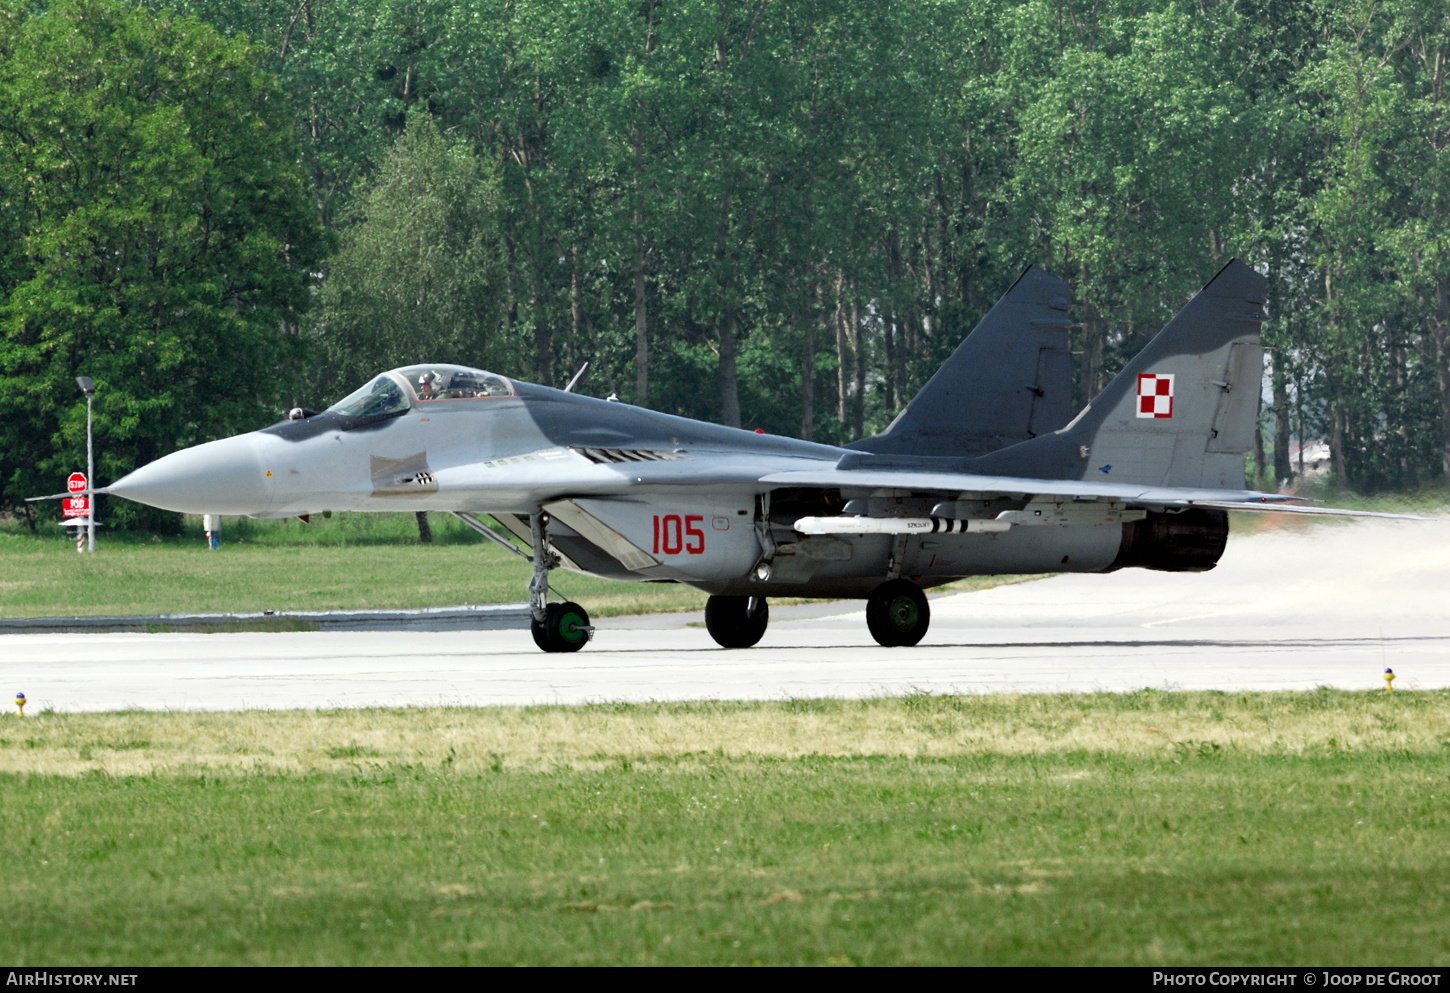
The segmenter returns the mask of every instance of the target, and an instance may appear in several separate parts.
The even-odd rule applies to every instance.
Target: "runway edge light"
[[[1386,693],[1393,693],[1393,681],[1395,678],[1395,674],[1391,668],[1386,668],[1383,677],[1386,683]]]
[[[19,716],[23,718],[24,714],[24,707],[26,703],[26,698],[23,692],[16,693],[15,702],[19,711]]]

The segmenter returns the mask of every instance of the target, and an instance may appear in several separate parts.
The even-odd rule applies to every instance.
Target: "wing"
[[[667,459],[647,457],[659,453],[635,453],[637,457],[610,461],[566,449],[506,460],[460,466],[435,473],[440,490],[428,503],[448,504],[438,508],[490,512],[580,496],[606,497],[675,491],[681,488],[770,490],[785,487],[852,490],[907,490],[955,499],[966,493],[1044,501],[1110,501],[1147,509],[1196,507],[1320,516],[1372,517],[1409,520],[1438,520],[1417,515],[1305,506],[1296,497],[1248,490],[1153,486],[1093,480],[1055,480],[942,471],[847,469],[821,460],[782,455],[724,451],[690,451],[686,457]]]
[[[765,474],[759,480],[765,486],[902,489],[950,494],[965,493],[1047,500],[1072,501],[1108,500],[1142,508],[1188,507],[1269,512],[1319,516],[1369,517],[1426,521],[1439,519],[1416,515],[1304,506],[1293,496],[1254,491],[1150,486],[1081,480],[1050,480],[942,472],[831,469],[801,469]]]

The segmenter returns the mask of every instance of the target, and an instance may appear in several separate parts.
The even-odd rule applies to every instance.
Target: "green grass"
[[[328,519],[273,521],[225,520],[223,547],[214,553],[205,547],[199,519],[187,518],[182,537],[99,532],[96,555],[78,555],[62,529],[45,525],[35,534],[13,523],[0,527],[0,617],[161,614],[165,613],[375,609],[524,602],[531,566],[481,538],[449,515],[431,514],[434,543],[420,544],[413,514],[340,514]],[[557,570],[550,575],[556,597],[575,599],[597,617],[672,611],[703,610],[707,594],[676,584],[618,582]],[[1015,577],[984,577],[961,584],[961,588],[981,588],[1018,581]]]
[[[223,547],[214,553],[206,549],[198,521],[188,520],[182,538],[100,532],[96,555],[77,555],[66,535],[42,531],[35,535],[12,525],[0,531],[0,617],[395,608],[520,602],[526,599],[530,565],[493,546],[447,515],[431,515],[434,543],[419,544],[413,515],[353,515],[301,522],[226,520]],[[579,600],[596,616],[703,608],[705,594],[674,584],[621,583],[560,571],[552,575],[557,594]]]
[[[295,713],[54,715],[0,721],[0,840],[8,872],[0,890],[0,958],[11,963],[391,964],[574,963],[1450,964],[1450,879],[1442,870],[1450,809],[1450,693],[1355,694],[1324,691],[1306,694],[1159,694],[965,698],[919,696],[899,700]]]
[[[29,533],[13,526],[0,532],[0,617],[392,608],[519,602],[526,599],[530,565],[490,544],[447,515],[431,515],[435,542],[419,544],[413,515],[356,515],[302,522],[226,520],[223,547],[214,553],[206,549],[198,521],[186,520],[186,533],[178,538],[100,532],[96,555],[77,555],[64,534]],[[678,585],[620,583],[558,571],[553,576],[559,594],[577,598],[598,615],[703,608],[704,595]]]

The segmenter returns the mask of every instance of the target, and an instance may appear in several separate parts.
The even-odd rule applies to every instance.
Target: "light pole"
[[[92,554],[95,549],[95,526],[96,506],[94,502],[94,472],[92,430],[92,402],[96,389],[94,382],[90,376],[78,376],[75,381],[86,398],[87,406],[87,459],[86,494],[88,511],[87,524],[88,549]]]

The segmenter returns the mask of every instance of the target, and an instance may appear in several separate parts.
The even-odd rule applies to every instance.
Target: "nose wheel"
[[[531,618],[531,632],[536,645],[546,653],[577,652],[592,638],[594,629],[584,608],[575,602],[547,603],[549,569],[558,562],[549,547],[547,535],[548,515],[541,512],[530,517],[534,572],[529,585]]]
[[[716,596],[708,597],[705,612],[705,621],[708,632],[722,648],[750,648],[759,642],[768,626],[769,610],[766,598],[745,596]]]
[[[541,621],[534,620],[531,624],[531,631],[536,645],[545,652],[577,652],[591,639],[593,631],[587,612],[577,602],[547,603],[545,610],[545,618]]]
[[[919,587],[909,581],[898,579],[885,582],[868,597],[866,613],[868,627],[874,639],[881,645],[887,647],[907,647],[919,644],[929,627],[930,611],[926,597]]]

